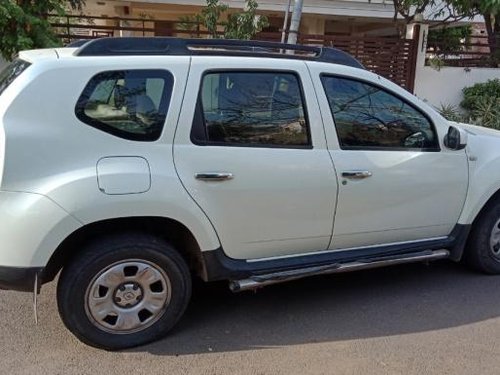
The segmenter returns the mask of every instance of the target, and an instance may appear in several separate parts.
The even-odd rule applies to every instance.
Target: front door
[[[298,61],[289,62],[287,70],[270,70],[264,59],[255,59],[250,70],[243,60],[220,57],[200,57],[193,60],[186,92],[199,92],[198,101],[184,103],[174,142],[174,161],[179,176],[186,189],[212,222],[226,254],[235,259],[251,259],[327,250],[331,237],[337,190],[337,182],[329,153],[326,147],[324,131],[314,92],[305,65]],[[210,65],[217,66],[217,70],[206,70]]]
[[[330,152],[338,173],[339,193],[331,249],[344,249],[440,238],[448,236],[457,222],[465,200],[468,182],[468,165],[465,150],[453,151],[445,148],[439,143],[448,127],[443,122],[439,135],[433,121],[443,121],[438,118],[432,119],[409,100],[379,85],[348,77],[323,74],[320,79],[318,73],[317,78],[326,107],[332,109],[326,118],[325,125],[330,131],[330,136],[337,142],[330,142]]]

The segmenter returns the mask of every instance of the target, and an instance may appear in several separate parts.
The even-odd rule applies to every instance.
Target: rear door
[[[260,58],[196,57],[192,61],[185,99],[174,142],[174,160],[178,174],[187,191],[209,217],[217,232],[224,250],[229,257],[240,259],[252,259],[312,252],[327,249],[331,238],[337,191],[337,180],[326,144],[324,131],[314,91],[304,62],[296,61],[279,62]]]

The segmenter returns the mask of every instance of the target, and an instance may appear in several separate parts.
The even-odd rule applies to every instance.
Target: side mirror
[[[467,144],[467,133],[461,129],[453,126],[450,126],[446,135],[444,139],[444,145],[448,148],[452,150],[460,150],[465,148]]]

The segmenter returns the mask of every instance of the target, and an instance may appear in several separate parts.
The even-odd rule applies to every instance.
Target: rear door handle
[[[228,172],[203,172],[201,173],[196,173],[195,176],[196,179],[204,181],[224,181],[233,179],[233,174]]]
[[[372,173],[369,171],[346,171],[342,172],[342,178],[353,179],[362,179],[367,178],[372,176]]]

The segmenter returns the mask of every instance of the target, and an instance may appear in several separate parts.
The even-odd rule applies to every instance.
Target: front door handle
[[[206,172],[204,173],[196,173],[195,176],[196,179],[204,181],[224,181],[233,179],[233,174],[228,172]]]
[[[372,173],[369,171],[346,171],[342,172],[342,178],[353,179],[362,179],[367,178],[372,176]]]

